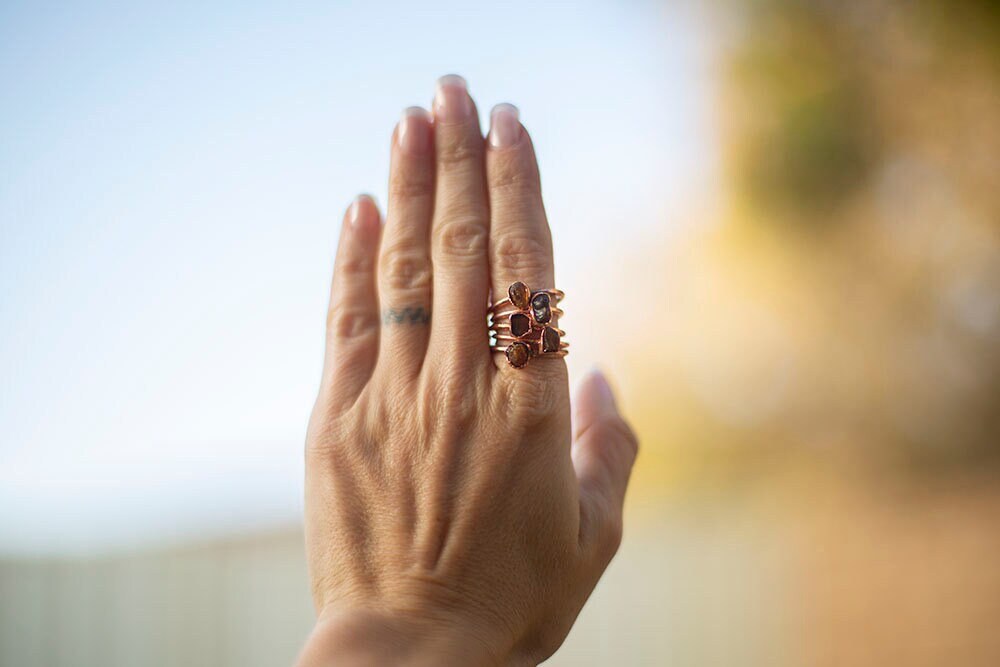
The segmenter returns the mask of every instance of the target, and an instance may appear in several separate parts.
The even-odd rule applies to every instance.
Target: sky
[[[484,120],[493,103],[514,102],[535,142],[556,249],[558,283],[567,291],[614,248],[666,237],[684,223],[689,202],[712,198],[716,168],[710,45],[703,22],[686,4],[635,1],[595,3],[63,3],[4,3],[0,8],[0,554],[79,554],[288,524],[301,516],[302,444],[319,374],[330,271],[342,212],[359,191],[385,201],[389,137],[403,107],[430,104],[436,77],[453,72],[465,76]]]

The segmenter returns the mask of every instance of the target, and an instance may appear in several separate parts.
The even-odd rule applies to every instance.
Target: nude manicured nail
[[[397,131],[397,138],[400,145],[406,152],[421,153],[429,149],[431,142],[430,114],[424,109],[420,107],[410,107],[404,110]]]
[[[355,198],[350,207],[348,217],[348,221],[352,228],[357,229],[361,228],[367,224],[368,217],[363,209],[366,200],[373,205],[375,205],[373,196],[362,194]]]
[[[519,119],[519,110],[513,105],[504,103],[496,105],[491,112],[491,124],[489,134],[490,145],[495,148],[505,148],[515,145],[520,140],[522,128]]]
[[[616,409],[616,400],[612,389],[604,373],[598,369],[593,369],[590,374],[591,380],[595,389],[605,406]]]
[[[448,122],[465,120],[472,112],[472,103],[467,91],[466,81],[458,75],[445,75],[438,80],[434,104],[434,114],[436,118]]]

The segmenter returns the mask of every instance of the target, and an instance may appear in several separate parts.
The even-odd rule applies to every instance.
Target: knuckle
[[[306,440],[305,451],[307,464],[314,466],[321,465],[325,467],[336,462],[340,457],[343,447],[342,440],[336,432],[326,432],[312,435]]]
[[[495,381],[492,412],[507,415],[507,422],[530,428],[550,420],[561,411],[568,409],[569,399],[567,388],[567,371],[564,361],[552,359],[538,362],[525,369],[511,369],[504,362]]]
[[[339,340],[347,340],[356,339],[370,334],[377,330],[379,325],[379,319],[376,312],[370,308],[351,307],[346,305],[336,305],[329,310],[327,321],[327,328],[331,336]]]
[[[599,452],[623,452],[632,461],[638,453],[639,444],[637,437],[627,422],[618,415],[605,417],[592,425],[590,437],[596,438],[599,442],[612,443],[618,443],[621,447],[600,447]]]
[[[440,142],[437,148],[437,160],[442,169],[464,168],[474,163],[478,169],[483,150],[482,141],[478,136],[464,135]]]
[[[436,233],[438,244],[444,253],[452,256],[463,257],[477,257],[485,254],[488,242],[488,231],[486,227],[478,216],[461,216],[449,220],[443,223],[437,228]]]
[[[520,275],[526,272],[535,275],[544,273],[550,263],[550,251],[548,243],[539,238],[525,235],[506,234],[496,238],[492,248],[496,266],[503,271]]]
[[[525,167],[514,155],[507,158],[498,158],[489,171],[488,176],[489,185],[495,196],[520,198],[528,196],[535,197],[540,197],[541,192],[540,183],[535,170]]]
[[[305,446],[306,455],[322,461],[336,460],[341,456],[346,444],[351,440],[349,434],[358,430],[355,418],[351,415],[350,410],[339,404],[331,394],[328,387],[322,387],[310,420],[307,431]]]
[[[391,198],[406,199],[416,199],[430,197],[433,193],[434,186],[433,182],[433,178],[425,175],[416,175],[403,172],[396,172],[390,181],[389,188],[389,194]]]
[[[424,253],[397,247],[387,249],[383,257],[383,276],[386,284],[390,289],[407,291],[426,288],[430,286],[432,278],[432,272],[430,260]]]
[[[370,255],[364,254],[351,254],[337,260],[336,270],[343,276],[351,278],[356,277],[363,277],[368,275],[374,270],[374,259]]]
[[[324,457],[334,448],[339,440],[338,420],[339,414],[328,410],[328,401],[318,402],[307,430],[305,450],[308,455]],[[320,410],[320,404],[324,409]]]
[[[516,378],[516,390],[505,392],[508,396],[512,396],[511,407],[518,423],[532,425],[544,421],[557,411],[567,401],[563,389],[564,384],[557,381],[547,369],[535,368],[531,373],[522,373],[518,371],[508,374],[512,376],[516,374],[528,376]]]
[[[464,427],[474,422],[479,411],[480,401],[477,392],[471,391],[463,383],[448,381],[439,390],[438,411],[439,419],[453,425]]]
[[[482,414],[484,407],[492,397],[481,370],[469,366],[462,358],[436,355],[433,362],[433,376],[425,387],[425,393],[432,396],[432,408],[445,419],[456,418],[462,421],[470,422]]]

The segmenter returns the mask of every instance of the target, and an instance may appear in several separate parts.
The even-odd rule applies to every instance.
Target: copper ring
[[[517,341],[521,341],[529,343],[538,343],[537,339],[519,338],[508,335],[494,333],[490,339],[496,343],[509,343]],[[565,349],[570,346],[570,342],[559,340],[559,349]],[[548,351],[555,351],[551,349]]]
[[[514,308],[508,305],[503,308],[498,310],[493,308],[488,313],[494,318],[505,316],[513,313],[526,312],[526,311]],[[554,319],[562,316],[565,314],[562,309],[551,305],[550,310]]]
[[[512,368],[524,368],[533,357],[566,357],[569,344],[562,340],[566,333],[555,325],[564,312],[555,305],[565,297],[564,291],[554,289],[530,290],[525,283],[518,281],[508,286],[507,297],[491,305],[488,312],[489,344],[493,352],[503,352]]]
[[[502,321],[501,323],[493,324],[490,328],[491,333],[498,334],[501,336],[510,336],[519,339],[526,337],[524,336],[513,336],[510,329],[510,324]],[[565,336],[566,332],[554,326],[548,325],[552,328],[556,330],[560,337]]]

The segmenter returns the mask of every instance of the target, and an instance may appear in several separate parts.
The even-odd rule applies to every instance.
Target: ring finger
[[[394,376],[419,372],[426,351],[431,313],[432,272],[430,253],[430,227],[434,204],[434,172],[433,129],[428,112],[419,107],[411,107],[405,111],[393,137],[391,157],[388,206],[378,273],[382,311],[382,348],[379,364],[391,366]]]
[[[508,286],[517,281],[525,283],[531,290],[554,289],[554,273],[551,236],[542,201],[538,168],[531,140],[519,120],[518,110],[510,104],[500,104],[492,110],[486,161],[486,171],[491,208],[490,251],[491,286],[494,302],[506,298]],[[547,359],[539,365],[565,373],[565,365],[562,361]],[[509,367],[503,355],[495,354],[495,360],[501,369]],[[557,325],[554,315],[550,325]]]

